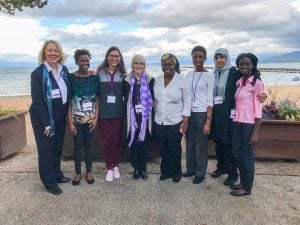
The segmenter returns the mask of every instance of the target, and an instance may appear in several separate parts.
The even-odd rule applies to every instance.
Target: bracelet
[[[206,118],[207,120],[211,120],[213,118],[211,116],[207,116]]]

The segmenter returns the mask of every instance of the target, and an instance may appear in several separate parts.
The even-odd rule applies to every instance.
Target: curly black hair
[[[90,58],[88,59],[91,59],[91,55],[89,51],[85,49],[76,49],[74,53],[75,64],[76,63],[77,65],[80,56],[82,55],[86,55]]]
[[[252,53],[242,53],[239,55],[238,56],[236,60],[236,64],[237,68],[239,67],[239,63],[242,58],[249,58],[251,61],[253,65],[252,74],[254,77],[254,78],[251,84],[254,86],[257,79],[261,80],[260,74],[261,76],[261,74],[257,67],[258,61],[258,60],[257,56]]]

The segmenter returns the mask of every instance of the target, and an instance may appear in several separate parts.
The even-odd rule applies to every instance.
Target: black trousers
[[[40,177],[46,189],[50,190],[58,188],[58,180],[62,179],[64,176],[61,170],[61,157],[63,148],[63,144],[65,132],[66,122],[66,117],[62,116],[60,120],[55,123],[55,135],[50,138],[44,135],[45,128],[42,123],[34,118],[34,116],[31,116],[31,120],[38,152],[38,162]]]
[[[93,156],[92,140],[93,134],[90,130],[89,126],[91,125],[89,124],[75,124],[77,132],[77,133],[74,137],[74,155],[75,171],[77,175],[81,175],[81,169],[82,151],[84,148],[85,157],[86,169],[86,173],[91,173],[92,168]]]
[[[238,176],[237,168],[233,154],[231,144],[227,143],[223,143],[222,141],[214,141],[215,143],[215,150],[217,158],[217,170],[220,171],[227,173],[229,177],[234,178],[236,179]]]
[[[161,163],[160,167],[161,173],[162,174],[168,175],[174,177],[181,177],[182,175],[182,171],[181,162],[182,152],[181,143],[182,135],[180,132],[180,123],[173,125],[159,125],[155,123],[154,124],[154,131],[158,141],[160,149],[161,157]]]
[[[131,161],[132,167],[136,170],[142,171],[146,172],[147,156],[147,145],[146,140],[142,141],[137,141],[135,140],[132,144],[130,150],[131,148]]]

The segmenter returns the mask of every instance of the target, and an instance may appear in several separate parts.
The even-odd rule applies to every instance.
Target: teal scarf
[[[49,73],[45,65],[43,65],[42,81],[43,97],[48,109],[49,120],[50,124],[50,137],[54,136],[55,134],[55,130],[53,114],[52,107],[52,83],[50,78],[49,77]],[[61,73],[62,78],[65,80],[65,81],[67,85],[67,78],[68,80],[66,67],[63,65],[62,65],[63,67]]]

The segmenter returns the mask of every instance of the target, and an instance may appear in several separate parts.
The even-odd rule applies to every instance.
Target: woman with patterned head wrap
[[[186,79],[180,74],[180,68],[178,59],[172,54],[163,54],[161,61],[161,66],[164,74],[155,78],[154,89],[154,94],[155,106],[154,110],[155,114],[154,123],[154,129],[159,143],[161,155],[161,162],[160,169],[161,171],[160,180],[165,180],[169,178],[173,179],[174,183],[178,183],[182,177],[181,158],[182,151],[181,148],[181,142],[182,134],[186,132],[188,125],[188,119],[190,115],[191,103],[191,91]]]

